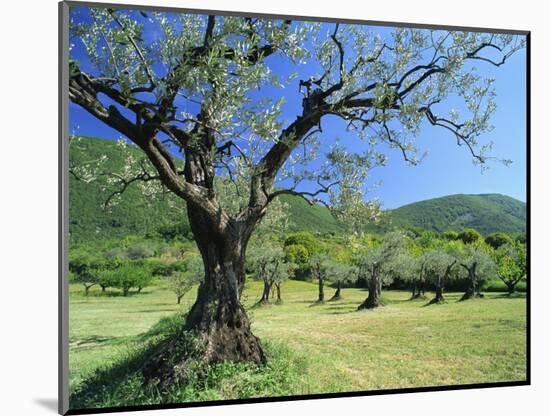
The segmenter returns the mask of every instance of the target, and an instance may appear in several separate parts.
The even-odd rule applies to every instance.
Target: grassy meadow
[[[486,293],[485,298],[456,303],[462,293],[447,293],[445,304],[426,306],[427,300],[409,301],[410,293],[403,291],[382,291],[385,306],[371,311],[356,311],[357,306],[368,294],[362,289],[343,289],[343,300],[316,305],[317,284],[290,280],[282,285],[283,304],[279,305],[254,306],[261,293],[261,283],[249,279],[243,295],[255,334],[262,340],[272,364],[267,370],[222,368],[213,373],[211,383],[201,387],[201,394],[173,395],[173,401],[226,399],[260,396],[340,392],[524,380],[526,376],[526,304],[523,293],[510,297],[502,293]],[[73,393],[99,369],[108,368],[134,355],[148,339],[159,320],[186,311],[195,299],[195,289],[188,293],[178,306],[174,296],[160,280],[139,294],[124,297],[114,290],[103,293],[95,286],[88,297],[84,297],[82,286],[71,284],[70,291],[70,387]],[[113,398],[97,404],[106,405],[132,404]],[[139,398],[140,404],[155,403],[159,400]]]

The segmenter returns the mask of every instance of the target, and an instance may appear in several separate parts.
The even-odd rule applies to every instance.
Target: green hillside
[[[511,197],[499,194],[486,194],[472,195],[458,194],[412,203],[388,212],[388,222],[394,227],[417,227],[437,232],[452,230],[458,231],[464,228],[475,228],[484,235],[498,231],[513,233],[526,232],[526,204]]]
[[[103,209],[103,205],[113,189],[108,183],[106,176],[99,176],[95,181],[87,183],[70,174],[69,180],[70,206],[69,210],[71,239],[73,242],[120,237],[132,234],[141,235],[164,226],[187,226],[187,218],[182,202],[176,200],[176,210],[163,201],[148,201],[135,186],[130,186],[125,192],[120,202],[107,211]],[[287,195],[280,197],[289,205],[290,215],[290,227],[293,231],[302,230],[309,230],[313,232],[336,232],[340,230],[339,224],[325,206],[310,206],[302,198]],[[102,164],[101,170],[107,172],[121,172],[124,161],[115,141],[85,137],[69,150],[72,165],[80,166],[105,155],[109,158]],[[141,150],[135,149],[136,158],[142,158]]]
[[[166,226],[188,227],[185,209],[180,201],[176,201],[175,208],[170,207],[166,201],[148,201],[136,186],[130,186],[119,203],[109,211],[103,210],[103,204],[113,189],[107,182],[107,177],[101,175],[95,182],[87,183],[70,175],[70,225],[71,241],[76,242],[89,240],[121,237],[131,234],[141,235]],[[368,231],[381,232],[391,227],[411,228],[416,227],[438,232],[449,230],[460,230],[467,227],[475,228],[484,234],[499,231],[515,233],[525,232],[526,224],[526,207],[524,203],[507,196],[496,194],[485,194],[481,195],[452,195],[409,204],[387,212],[383,225],[369,226]],[[281,197],[289,206],[291,227],[293,231],[308,230],[312,232],[339,232],[343,229],[326,207],[319,205],[311,206],[300,197],[286,195]],[[81,165],[106,155],[108,159],[103,163],[102,170],[109,172],[120,172],[125,162],[114,141],[92,138],[84,138],[75,146],[71,145],[70,156],[72,164]],[[142,158],[141,152],[135,148],[136,158]]]
[[[185,210],[182,204],[175,208],[170,208],[167,203],[160,203],[149,201],[136,186],[130,186],[124,193],[119,203],[105,211],[104,203],[115,188],[108,184],[106,176],[99,175],[95,181],[88,183],[78,179],[73,175],[69,174],[69,227],[71,242],[79,242],[99,239],[116,238],[133,234],[138,236],[163,226],[180,224],[187,221]],[[124,158],[119,150],[115,141],[85,137],[75,145],[71,144],[69,156],[73,166],[81,166],[98,159],[103,155],[107,155],[107,160],[102,164],[101,171],[110,172],[121,172],[124,162]],[[136,156],[141,157],[140,151],[136,149]]]

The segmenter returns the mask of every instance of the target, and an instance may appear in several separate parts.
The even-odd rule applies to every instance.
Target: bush
[[[137,288],[139,292],[150,284],[152,280],[152,276],[149,269],[143,264],[132,262],[124,262],[119,267],[112,269],[108,269],[100,271],[100,279],[105,286],[118,288],[122,290],[123,296],[127,296],[131,288]]]
[[[284,242],[285,247],[293,245],[300,245],[306,249],[308,253],[308,257],[322,250],[322,245],[320,241],[311,233],[307,231],[302,231],[288,235]]]
[[[491,234],[486,237],[485,242],[490,246],[495,249],[497,249],[502,246],[506,244],[512,244],[513,241],[511,237],[504,233],[500,232],[496,232]]]
[[[167,277],[171,275],[176,272],[185,272],[187,269],[186,264],[182,261],[177,261],[169,262],[157,259],[150,259],[147,263],[152,275],[155,276]]]
[[[155,255],[156,251],[152,244],[146,242],[129,247],[126,251],[128,259],[135,260],[152,257]]]
[[[461,241],[465,244],[473,244],[477,242],[482,239],[482,237],[480,233],[476,230],[472,228],[468,228],[461,231],[458,235],[458,239],[463,240]]]

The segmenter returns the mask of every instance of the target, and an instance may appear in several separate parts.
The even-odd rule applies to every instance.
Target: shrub
[[[486,237],[485,241],[487,244],[495,249],[497,249],[502,246],[508,244],[512,244],[513,241],[511,237],[504,233],[500,232],[496,232],[491,234]]]
[[[105,269],[100,272],[101,280],[106,286],[118,288],[122,290],[123,296],[127,296],[131,288],[137,288],[139,293],[142,289],[146,287],[151,283],[152,277],[149,269],[145,265],[134,262],[124,262],[119,267],[112,269]]]
[[[461,231],[458,235],[458,239],[462,240],[464,244],[473,244],[477,242],[482,239],[482,237],[480,233],[476,230],[472,228],[468,228]]]
[[[131,260],[135,260],[152,257],[155,255],[155,248],[149,243],[142,243],[138,244],[129,247],[126,251],[127,258]]]

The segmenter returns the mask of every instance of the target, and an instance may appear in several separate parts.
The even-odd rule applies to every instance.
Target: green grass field
[[[289,380],[283,391],[284,395],[352,391],[526,380],[526,303],[522,294],[511,298],[499,293],[488,293],[484,299],[456,302],[461,293],[446,293],[447,303],[425,307],[426,300],[408,301],[409,293],[400,291],[383,291],[386,306],[373,311],[355,312],[356,307],[366,296],[367,292],[359,289],[343,289],[343,300],[318,305],[313,303],[316,298],[317,284],[290,280],[283,285],[283,304],[253,307],[261,292],[260,283],[251,281],[247,285],[244,294],[254,332],[272,350],[282,345],[301,364],[295,367],[296,377]],[[105,294],[94,288],[88,297],[84,297],[82,286],[70,285],[70,381],[72,391],[97,369],[108,366],[130,355],[146,341],[146,332],[161,319],[189,308],[195,296],[194,291],[186,295],[180,306],[176,304],[174,295],[159,283],[155,286],[145,289],[141,294],[123,297],[114,290]],[[236,398],[235,389],[218,387],[214,395],[205,398]],[[271,395],[268,387],[261,395]],[[281,395],[280,387],[271,394]],[[287,359],[278,355],[279,361]]]

